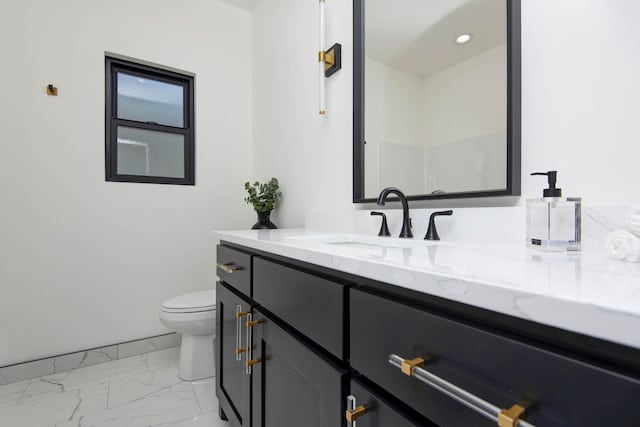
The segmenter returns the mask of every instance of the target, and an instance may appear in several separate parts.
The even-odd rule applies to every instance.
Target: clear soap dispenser
[[[549,251],[581,251],[581,198],[563,198],[561,189],[556,187],[557,171],[531,173],[531,175],[544,175],[548,177],[548,188],[544,189],[542,198],[532,199],[527,199],[527,230],[526,237],[528,246]]]

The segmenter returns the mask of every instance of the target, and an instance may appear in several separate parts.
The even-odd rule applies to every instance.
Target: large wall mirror
[[[372,202],[384,187],[397,186],[412,200],[520,195],[520,0],[354,0],[354,202]]]

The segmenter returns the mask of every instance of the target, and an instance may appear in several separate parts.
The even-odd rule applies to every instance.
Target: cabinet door
[[[346,371],[326,360],[261,313],[257,310],[252,320],[263,322],[252,328],[253,336],[252,360],[257,362],[252,367],[252,379],[253,399],[252,403],[253,427],[340,427],[346,425],[344,420],[347,377]]]
[[[216,330],[217,336],[215,348],[216,366],[216,392],[219,402],[220,408],[232,426],[237,427],[247,427],[251,426],[250,417],[250,378],[245,372],[244,364],[246,360],[245,354],[236,352],[245,346],[246,332],[245,323],[246,316],[242,315],[250,311],[250,304],[231,291],[224,285],[218,282],[216,289]]]
[[[351,410],[352,414],[358,414],[361,409],[365,409],[361,416],[353,415],[352,416],[358,427],[437,427],[436,425],[427,421],[408,414],[404,413],[397,409],[385,399],[378,395],[363,384],[357,380],[351,380],[351,393],[347,400],[348,402],[348,410]]]

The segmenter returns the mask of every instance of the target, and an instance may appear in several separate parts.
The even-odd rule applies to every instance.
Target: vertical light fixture
[[[319,0],[319,49],[318,53],[319,69],[319,114],[322,115],[326,114],[326,107],[325,78],[331,76],[341,68],[341,46],[338,42],[325,51],[326,28],[325,5],[325,0]]]
[[[324,61],[325,43],[325,0],[319,0],[319,49],[318,54],[319,74],[319,114],[323,116],[326,112],[325,107],[325,82],[324,69],[325,65]]]

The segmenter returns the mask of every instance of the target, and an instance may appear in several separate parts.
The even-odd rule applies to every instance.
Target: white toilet
[[[190,293],[171,298],[163,303],[159,318],[163,325],[171,330],[182,334],[178,375],[182,380],[191,381],[215,376],[214,349],[216,315],[215,292],[214,289]]]

